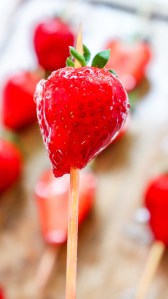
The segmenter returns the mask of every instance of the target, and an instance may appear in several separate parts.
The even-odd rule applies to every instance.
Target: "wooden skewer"
[[[66,299],[76,299],[76,284],[77,262],[77,251],[78,229],[78,211],[79,193],[78,191],[79,187],[79,170],[77,169],[71,168],[70,175],[70,195],[69,199],[68,220],[68,232],[67,253],[67,258],[66,279]]]
[[[70,175],[70,194],[69,198],[68,221],[68,231],[67,254],[67,259],[66,282],[66,299],[76,299],[76,283],[77,261],[77,250],[78,228],[78,213],[79,191],[79,170],[77,169],[71,168]],[[49,246],[42,256],[37,272],[35,282],[35,288],[39,296],[42,292],[46,286],[52,271],[57,256],[57,252],[55,248]],[[82,27],[80,24],[79,33],[77,39],[76,46],[76,50],[81,54],[83,54],[82,31]],[[79,62],[75,59],[75,69],[81,66]]]
[[[77,37],[76,46],[76,50],[78,53],[83,55],[83,44],[82,29],[82,25],[80,25],[79,30],[78,36]],[[77,68],[81,67],[80,63],[76,60],[75,61],[75,68]]]
[[[69,198],[68,219],[68,231],[67,254],[67,258],[66,281],[66,299],[76,299],[76,287],[77,265],[77,251],[78,229],[78,214],[79,192],[79,169],[71,168],[70,173],[70,194]],[[80,25],[79,31],[76,44],[76,49],[78,53],[83,54],[82,30],[82,26]],[[75,68],[81,67],[80,63],[76,60],[75,61]]]
[[[136,294],[135,299],[145,299],[146,296],[150,285],[152,280],[154,276],[160,261],[163,255],[165,249],[165,245],[161,242],[160,241],[156,241],[152,246],[148,260],[143,274],[139,284],[137,290]]]

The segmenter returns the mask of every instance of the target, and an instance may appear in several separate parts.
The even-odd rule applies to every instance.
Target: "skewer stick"
[[[80,25],[79,30],[78,36],[77,37],[76,46],[76,50],[78,53],[83,55],[83,44],[82,29],[82,25]],[[76,60],[75,61],[75,68],[77,68],[81,67],[80,63]]]
[[[48,247],[45,251],[42,257],[39,265],[38,268],[35,281],[36,290],[38,294],[42,294],[42,293],[46,286],[48,282],[50,276],[53,269],[53,267],[57,258],[58,252],[58,248],[52,247],[53,246],[48,246]]]
[[[68,220],[68,231],[67,254],[66,289],[66,299],[76,299],[76,282],[77,260],[77,250],[78,228],[78,216],[79,188],[79,170],[77,169],[71,168],[70,175],[70,195],[69,199]],[[36,289],[38,292],[38,294],[42,293],[47,284],[57,257],[57,251],[53,247],[48,247],[44,253],[41,259],[37,272],[35,282]],[[76,50],[81,54],[83,54],[82,33],[82,27],[80,24],[79,33],[77,39],[76,46]],[[75,69],[81,66],[79,62],[75,59]]]
[[[77,265],[77,251],[78,229],[78,214],[79,192],[79,169],[71,168],[70,171],[70,193],[69,197],[68,218],[68,232],[67,253],[67,257],[66,280],[66,299],[76,299],[76,287]],[[80,25],[79,31],[76,44],[76,50],[81,54],[83,54],[82,31],[82,26]],[[80,63],[76,60],[75,61],[75,68],[81,67]]]
[[[67,259],[66,280],[66,299],[75,299],[76,297],[76,284],[77,262],[77,251],[78,229],[78,206],[79,196],[78,192],[79,180],[79,170],[77,169],[71,168],[70,177],[70,195],[69,199],[68,220],[68,232],[67,253]]]
[[[152,246],[148,260],[143,274],[139,284],[137,290],[136,294],[135,299],[145,299],[146,296],[150,285],[153,278],[158,267],[160,261],[163,255],[165,249],[165,245],[161,242],[160,241],[156,241]]]

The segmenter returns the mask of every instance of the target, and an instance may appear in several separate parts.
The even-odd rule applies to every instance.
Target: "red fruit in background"
[[[35,104],[33,99],[33,95],[37,84],[41,77],[35,73],[27,72],[22,71],[12,75],[10,77],[6,82],[3,91],[3,119],[5,126],[11,129],[16,130],[20,129],[32,123],[36,120],[36,111]]]
[[[118,75],[127,91],[131,91],[144,79],[146,68],[151,58],[151,49],[149,45],[145,42],[141,41],[137,41],[129,42],[118,40],[111,40],[106,44],[105,48],[110,49],[111,53],[110,54],[110,58],[106,66],[109,69],[114,69]]]
[[[0,286],[0,299],[5,299],[4,293],[2,288]]]
[[[42,233],[45,240],[52,245],[56,245],[64,243],[67,239],[67,233],[68,211],[69,185],[69,177],[70,176],[66,175],[60,178],[55,178],[51,170],[46,170],[42,175],[38,181],[35,188],[35,192],[39,214],[41,226]],[[96,177],[91,173],[83,172],[80,174],[79,197],[79,225],[84,220],[90,211],[93,206],[96,188]]]
[[[65,66],[67,57],[69,56],[69,46],[72,46],[74,43],[74,35],[71,30],[68,24],[65,23],[57,18],[49,19],[44,21],[37,25],[35,29],[34,38],[34,46],[38,61],[39,65],[47,71],[52,71]]]
[[[58,177],[70,172],[70,168],[72,167],[81,169],[100,152],[110,144],[112,140],[121,128],[127,116],[128,108],[128,98],[119,80],[107,70],[93,67],[82,67],[77,69],[69,67],[55,71],[47,80],[42,80],[37,87],[35,97],[37,105],[37,114],[41,130],[45,144],[48,150],[53,167],[53,171],[56,177]]]
[[[19,151],[15,146],[15,145],[6,140],[0,139],[0,192],[1,192],[7,189],[13,185],[19,177],[21,173],[22,161],[21,155]]]
[[[164,244],[168,246],[168,174],[163,174],[151,181],[146,191],[145,198],[145,204],[150,214],[150,221],[149,223],[156,240],[162,241]]]

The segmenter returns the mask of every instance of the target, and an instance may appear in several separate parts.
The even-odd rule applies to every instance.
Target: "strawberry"
[[[144,79],[146,68],[151,58],[151,48],[147,42],[141,41],[127,42],[116,39],[108,41],[104,48],[110,49],[111,53],[109,61],[105,67],[115,69],[127,91],[131,91]]]
[[[72,46],[74,43],[74,35],[70,28],[68,24],[64,23],[61,19],[57,18],[52,18],[54,19],[49,19],[44,21],[37,25],[35,29],[34,38],[34,46],[38,61],[39,65],[47,71],[52,71],[65,66],[66,59],[69,55],[69,46]]]
[[[58,177],[66,173],[70,173],[70,168],[72,167],[81,169],[100,152],[110,144],[123,125],[127,116],[128,106],[128,99],[123,87],[119,80],[108,70],[97,67],[99,65],[103,67],[107,61],[109,56],[109,51],[103,51],[94,57],[91,67],[85,66],[76,69],[72,67],[66,67],[53,72],[47,80],[42,80],[39,84],[36,91],[35,98],[37,106],[37,114],[42,135],[49,154],[55,176]],[[71,55],[74,54],[82,65],[86,65],[86,59],[88,62],[88,54],[86,51],[85,56],[79,54],[73,49],[71,49]],[[67,60],[68,64],[73,65],[71,58]]]
[[[10,76],[5,85],[3,91],[3,119],[5,126],[11,129],[16,130],[20,129],[32,123],[36,120],[36,113],[35,104],[33,100],[33,96],[37,82],[39,81],[41,77],[34,73],[21,71]]]
[[[162,174],[151,181],[148,186],[145,195],[145,204],[150,214],[150,221],[149,223],[153,233],[156,240],[162,241],[167,247],[168,245],[168,174]]]
[[[35,187],[35,193],[40,220],[42,232],[45,240],[50,244],[55,245],[61,244],[65,242],[67,238],[67,232],[68,210],[69,182],[69,177],[66,175],[60,178],[55,178],[53,175],[51,170],[47,170],[42,174]],[[82,172],[80,175],[79,200],[79,224],[82,223],[90,211],[93,205],[95,195],[96,187],[96,181],[95,177],[92,173]]]
[[[15,145],[8,141],[3,139],[0,139],[0,192],[4,191],[14,184],[14,183],[19,177],[21,173],[22,161],[21,155],[19,151],[16,147]]]

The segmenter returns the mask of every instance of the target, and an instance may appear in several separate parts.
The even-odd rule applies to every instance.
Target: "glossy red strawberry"
[[[0,192],[1,192],[7,189],[15,183],[19,177],[21,173],[22,164],[22,160],[21,155],[19,151],[16,147],[15,145],[8,141],[1,139],[0,140]]]
[[[168,174],[162,174],[151,181],[146,191],[145,198],[145,204],[148,209],[150,213],[150,221],[149,223],[156,240],[162,241],[164,244],[168,246]]]
[[[58,70],[55,72],[46,80],[41,81],[36,91],[37,114],[43,138],[51,160],[55,176],[58,177],[70,172],[70,168],[73,167],[81,169],[94,157],[111,143],[112,140],[119,131],[124,123],[127,115],[128,107],[128,101],[127,96],[119,80],[107,70],[94,67],[86,67],[76,69],[69,67]]]
[[[69,55],[69,46],[72,46],[74,43],[74,35],[68,24],[65,23],[58,18],[52,18],[54,19],[49,19],[42,22],[36,27],[34,35],[34,45],[39,65],[43,68],[48,71],[52,71],[65,66],[66,59]]]
[[[127,91],[133,90],[144,78],[147,66],[151,58],[151,50],[150,46],[146,42],[140,41],[127,42],[116,39],[117,40],[111,40],[106,44],[105,48],[110,49],[111,51],[110,58],[106,66],[108,68],[114,69],[119,76],[123,84]]]
[[[60,178],[55,178],[51,170],[46,170],[42,175],[38,181],[35,188],[35,192],[39,214],[42,232],[45,240],[49,243],[53,245],[60,245],[66,241],[67,237],[67,231],[68,209],[69,185],[69,176],[66,175]],[[95,195],[96,187],[96,181],[95,176],[91,173],[84,172],[80,174],[79,199],[79,224],[82,223],[90,211],[93,205]]]
[[[36,120],[36,111],[35,104],[33,100],[33,96],[37,82],[39,81],[41,77],[35,73],[27,72],[22,71],[15,74],[11,75],[9,79],[7,80],[3,90],[3,119],[5,126],[11,129],[16,130],[20,129],[30,124]]]

